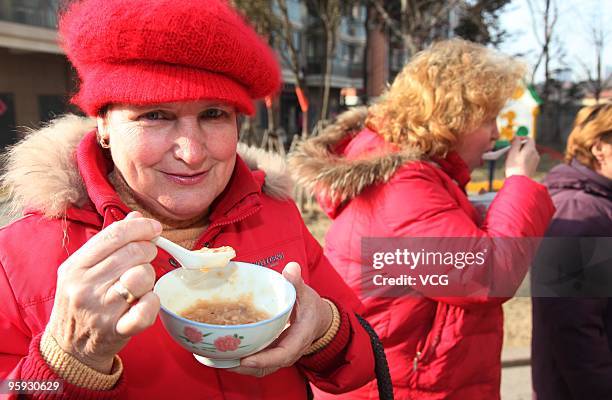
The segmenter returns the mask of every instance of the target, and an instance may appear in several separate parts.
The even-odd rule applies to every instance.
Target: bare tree
[[[244,13],[256,28],[260,34],[267,36],[286,66],[290,69],[294,78],[296,90],[301,90],[305,98],[308,99],[308,90],[305,80],[305,64],[304,59],[299,53],[295,39],[297,30],[290,18],[286,0],[277,0],[273,1],[263,0],[232,0],[233,5]],[[304,112],[302,118],[302,137],[308,135],[308,119],[307,112]]]
[[[463,2],[456,0],[439,1],[435,0],[402,0],[398,1],[368,0],[384,23],[389,29],[393,36],[401,43],[406,55],[410,56],[422,49],[436,39],[449,36],[449,12]]]
[[[304,57],[300,55],[295,43],[294,39],[296,31],[290,18],[287,5],[286,0],[277,0],[278,5],[281,17],[281,28],[277,33],[279,39],[284,45],[288,52],[280,51],[280,55],[291,70],[295,81],[296,93],[300,90],[306,100],[309,96],[308,87],[305,81],[305,73],[306,67]],[[302,112],[302,137],[308,136],[308,110]],[[280,45],[281,49],[284,46]]]
[[[337,40],[337,34],[343,14],[343,7],[350,8],[354,1],[326,0],[307,0],[308,7],[319,17],[321,22],[325,39],[325,66],[323,76],[323,86],[322,103],[320,119],[326,121],[329,109],[329,96],[331,85],[331,80],[333,65],[334,52]]]
[[[453,29],[456,35],[471,41],[484,44],[491,44],[496,47],[511,36],[507,31],[500,26],[499,17],[511,0],[480,0],[466,2],[462,5],[458,25]]]
[[[597,18],[597,21],[591,21],[586,25],[589,33],[589,38],[593,46],[594,56],[594,69],[581,59],[579,61],[585,72],[587,77],[586,83],[589,90],[593,95],[594,99],[599,102],[602,93],[608,86],[611,83],[612,75],[606,77],[604,75],[602,59],[603,59],[608,32],[604,27],[601,17],[601,14],[599,14],[591,19]]]
[[[557,0],[527,0],[530,11],[533,32],[539,45],[539,52],[537,61],[532,71],[531,82],[535,87],[535,80],[539,71],[543,68],[544,80],[538,93],[542,101],[541,107],[539,137],[540,142],[560,146],[563,142],[563,132],[565,128],[563,121],[568,105],[567,101],[573,96],[570,92],[574,90],[568,82],[564,82],[558,79],[559,73],[571,70],[566,63],[567,56],[563,45],[558,34],[559,4]]]
[[[261,36],[269,37],[274,32],[278,30],[280,26],[280,20],[274,12],[272,2],[265,0],[231,0],[230,2],[232,6],[239,10],[246,16],[250,23],[257,31]]]
[[[275,32],[279,30],[281,25],[280,20],[273,11],[271,2],[263,0],[230,0],[231,5],[242,12],[260,35],[271,40]],[[271,107],[266,104],[268,119],[268,130],[274,131],[276,126],[274,113]],[[244,122],[244,130],[243,134],[251,136],[254,135],[254,126],[252,117],[248,117]]]
[[[552,61],[555,27],[558,21],[559,14],[557,5],[555,0],[540,0],[544,2],[543,10],[540,6],[539,0],[527,0],[532,21],[532,26],[534,33],[540,47],[540,53],[532,71],[531,84],[535,84],[535,76],[543,62],[544,68],[544,85],[540,95],[545,105],[546,104],[550,94],[552,74],[551,73],[551,61]]]

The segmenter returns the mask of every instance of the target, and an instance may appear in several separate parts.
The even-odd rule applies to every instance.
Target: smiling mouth
[[[162,172],[166,175],[173,176],[183,178],[193,178],[201,176],[207,173],[209,171],[201,171],[203,172],[195,173],[196,174],[190,173],[178,173],[166,172]]]
[[[186,186],[198,184],[204,181],[209,172],[209,170],[195,174],[191,173],[177,173],[161,172],[170,181],[180,185],[188,185]]]

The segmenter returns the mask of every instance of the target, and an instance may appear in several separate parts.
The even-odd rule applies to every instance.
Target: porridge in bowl
[[[200,299],[194,304],[180,313],[182,317],[198,322],[216,325],[237,325],[255,323],[270,318],[269,313],[258,308],[254,305],[252,296],[243,296],[238,299],[231,301],[213,301]]]
[[[216,368],[230,368],[240,365],[240,359],[260,351],[270,345],[287,326],[296,298],[295,287],[278,272],[258,265],[232,261],[223,268],[217,269],[204,273],[199,270],[189,270],[178,268],[165,274],[156,283],[154,291],[160,298],[161,305],[160,318],[165,328],[173,339],[186,350],[192,353],[198,362]]]

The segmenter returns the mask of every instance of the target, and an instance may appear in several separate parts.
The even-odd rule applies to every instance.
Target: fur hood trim
[[[95,119],[70,115],[66,115],[51,122],[39,130],[30,130],[24,139],[8,149],[2,157],[4,172],[0,180],[8,194],[10,210],[14,215],[19,215],[26,209],[36,209],[48,217],[62,217],[69,206],[79,207],[87,203],[88,195],[76,164],[75,151],[82,137],[96,127]],[[240,143],[238,147],[238,153],[251,169],[260,169],[266,173],[263,191],[273,197],[284,199],[291,197],[292,185],[283,157],[256,148],[252,148]]]
[[[334,202],[341,202],[354,198],[369,186],[387,182],[399,168],[407,162],[422,159],[422,155],[416,150],[404,150],[397,152],[378,153],[372,156],[349,160],[342,155],[334,152],[334,148],[339,144],[351,139],[364,129],[367,112],[367,107],[358,107],[340,114],[335,122],[323,129],[320,135],[311,138],[299,144],[289,158],[289,163],[295,182],[320,196],[328,197]]]

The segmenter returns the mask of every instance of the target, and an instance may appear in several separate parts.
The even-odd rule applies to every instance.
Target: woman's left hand
[[[292,366],[300,359],[313,342],[324,335],[331,324],[333,317],[331,308],[312,288],[305,284],[301,276],[301,266],[295,262],[289,262],[283,270],[283,276],[295,286],[297,296],[295,305],[293,309],[290,325],[271,346],[259,352],[241,360],[241,366],[229,370],[237,373],[259,377],[263,377],[276,371],[281,368]]]

